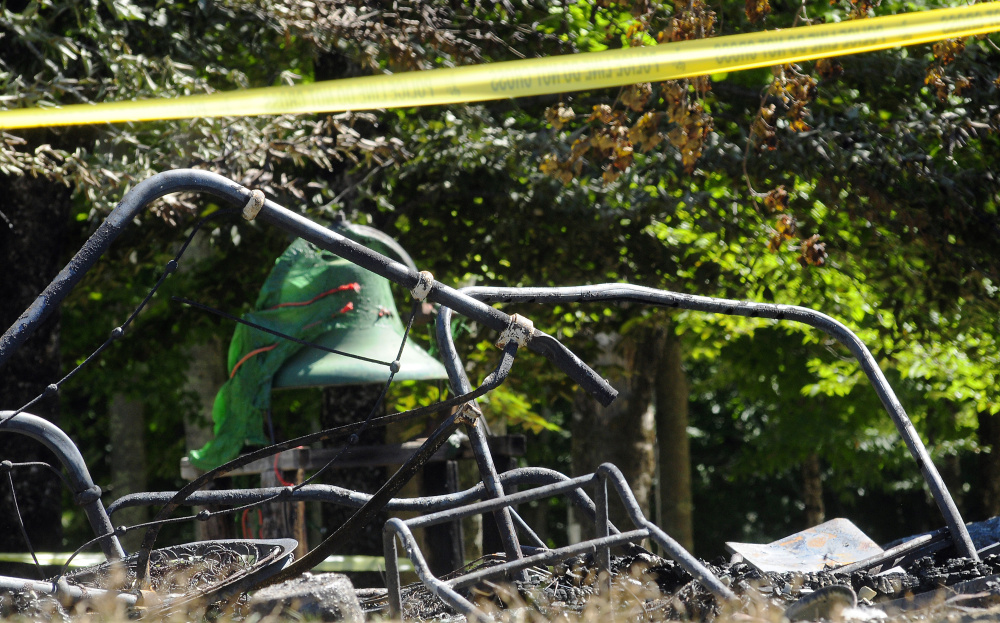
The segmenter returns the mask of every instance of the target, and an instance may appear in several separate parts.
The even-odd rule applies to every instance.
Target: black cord
[[[0,427],[41,400],[57,394],[62,384],[69,380],[111,345],[115,341],[123,337],[126,331],[141,311],[148,303],[167,278],[176,271],[180,259],[204,224],[216,218],[241,213],[236,209],[225,209],[214,212],[198,221],[174,258],[167,262],[159,278],[140,303],[120,326],[112,330],[107,340],[103,343],[83,361],[58,381],[47,386],[45,390],[27,403],[0,421]]]
[[[10,470],[6,473],[10,488],[15,512],[20,530],[23,538],[26,544],[34,562],[36,570],[40,579],[44,579],[44,575],[29,537],[26,530],[17,500],[17,496]]]
[[[308,478],[294,487],[297,490],[313,481],[330,467],[351,447],[357,444],[362,434],[366,431],[375,414],[382,405],[389,388],[399,368],[399,363],[420,302],[414,299],[398,352],[395,361],[390,364],[390,374],[379,396],[359,430],[349,436],[347,445],[343,446],[327,463]]]
[[[291,341],[307,347],[364,361],[383,366],[390,367],[392,363],[373,359],[358,355],[334,349],[301,339],[236,316],[223,311],[183,297],[173,296],[171,300],[202,310],[267,333],[285,340]]]

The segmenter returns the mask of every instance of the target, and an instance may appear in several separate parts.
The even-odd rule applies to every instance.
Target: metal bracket
[[[251,191],[251,196],[247,203],[242,210],[242,215],[245,220],[250,221],[254,220],[264,205],[266,200],[264,193],[257,189]]]
[[[428,271],[420,271],[418,274],[418,282],[411,290],[411,295],[418,301],[423,301],[430,293],[433,287],[434,279],[433,274]]]
[[[456,421],[464,425],[474,425],[477,420],[482,416],[482,412],[478,405],[473,400],[462,405],[458,410],[456,414]]]
[[[535,332],[533,322],[529,319],[514,313],[510,318],[510,323],[506,329],[501,333],[495,344],[496,347],[502,349],[512,340],[516,342],[520,348],[527,345],[534,336]]]

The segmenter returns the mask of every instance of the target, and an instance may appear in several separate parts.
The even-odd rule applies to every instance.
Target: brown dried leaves
[[[971,81],[969,77],[960,74],[950,77],[948,68],[964,50],[966,45],[966,39],[946,39],[933,44],[934,61],[927,67],[924,83],[933,89],[937,98],[943,101],[951,94],[959,95],[971,86]]]
[[[764,19],[771,11],[771,7],[768,0],[746,0],[745,5],[745,13],[748,19],[752,23],[756,23]]]
[[[808,105],[817,95],[817,82],[812,76],[801,73],[796,65],[784,65],[773,68],[774,78],[767,91],[767,95],[751,125],[750,140],[752,147],[757,151],[772,150],[777,147],[777,129],[778,105],[784,110],[783,116],[787,121],[789,130],[799,132],[811,129],[806,120],[809,114]]]
[[[634,154],[649,152],[667,141],[680,152],[682,165],[687,174],[693,172],[713,127],[712,117],[707,111],[702,99],[712,88],[707,76],[656,84],[647,82],[624,86],[616,103],[596,105],[585,120],[591,126],[589,133],[574,142],[568,155],[562,158],[550,153],[543,160],[539,169],[568,185],[583,172],[585,161],[600,167],[602,180],[607,184],[617,180],[634,162]],[[712,37],[717,16],[703,0],[677,1],[669,27],[656,33],[657,42],[671,42]],[[626,37],[632,45],[638,46],[648,39],[652,14],[646,3],[631,3],[636,20],[628,26]],[[555,131],[562,130],[577,117],[570,108],[561,103],[546,111],[546,119]]]

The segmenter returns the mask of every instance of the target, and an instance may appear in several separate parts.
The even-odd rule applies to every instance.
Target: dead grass
[[[717,605],[702,589],[692,582],[671,594],[665,593],[640,570],[615,577],[610,592],[571,603],[552,598],[553,592],[542,586],[535,591],[520,592],[504,585],[488,584],[476,590],[476,605],[502,623],[586,623],[696,621],[702,623],[786,623],[785,609],[789,601],[767,597],[753,588],[742,590],[739,603]],[[990,601],[985,594],[945,599],[943,591],[929,606],[909,611],[889,613],[863,604],[856,608],[830,613],[828,619],[839,623],[863,622],[886,623],[970,623],[978,621],[1000,621],[1000,605],[983,606]],[[1,621],[13,623],[51,621],[62,623],[124,623],[149,612],[142,609],[130,611],[113,599],[98,600],[63,606],[51,597],[36,598],[8,595],[0,598]],[[175,611],[154,613],[141,619],[158,623],[191,623],[205,621],[216,623],[284,623],[310,620],[295,613],[263,615],[249,612],[244,598],[233,603],[214,606],[206,611],[204,605],[188,605]],[[433,620],[440,622],[463,620],[442,610]],[[387,621],[377,614],[368,620]]]

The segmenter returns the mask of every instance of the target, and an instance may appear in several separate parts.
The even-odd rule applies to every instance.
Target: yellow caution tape
[[[463,103],[622,86],[639,82],[668,80],[789,63],[982,34],[1000,30],[1000,1],[974,5],[858,20],[641,47],[396,74],[338,80],[302,85],[260,88],[206,95],[36,109],[0,110],[0,129],[93,123],[207,117],[336,112]]]

